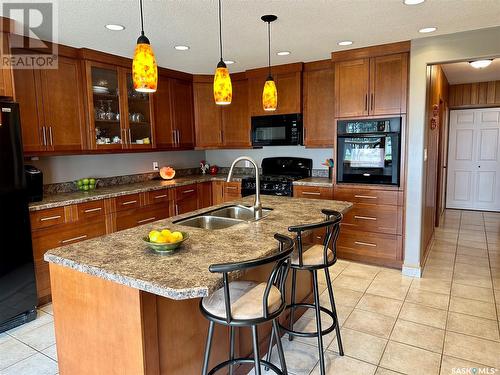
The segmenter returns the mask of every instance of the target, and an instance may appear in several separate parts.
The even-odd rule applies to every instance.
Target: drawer
[[[87,220],[105,216],[104,200],[96,200],[98,201],[93,201],[77,204],[77,208],[78,220]]]
[[[31,227],[33,229],[38,229],[45,228],[57,225],[63,224],[66,222],[65,207],[58,207],[56,208],[48,209],[39,211],[35,211],[30,213]]]
[[[135,194],[131,194],[118,197],[115,198],[116,210],[117,212],[120,211],[137,208],[141,207],[140,206],[140,195],[141,194],[137,193]]]
[[[325,199],[333,199],[333,188],[318,187],[312,186],[293,186],[293,196],[299,198]]]
[[[163,205],[155,205],[132,210],[124,211],[117,213],[116,222],[116,230],[118,231],[127,229],[135,227],[141,225],[149,223],[169,217],[168,207],[166,207]],[[147,236],[147,233],[143,234]]]
[[[359,203],[355,203],[352,208],[345,213],[341,224],[343,228],[354,230],[359,230],[371,232],[376,232],[390,234],[402,234],[402,207],[386,205],[375,205]]]
[[[396,260],[400,261],[402,258],[402,237],[397,235],[356,231],[350,231],[342,228],[340,234],[337,245],[339,253],[344,253],[357,255],[356,259],[363,260],[363,256],[367,261],[376,259],[381,260]]]
[[[186,199],[192,198],[196,198],[197,200],[197,189],[198,191],[196,184],[193,184],[189,185],[183,186],[175,188],[175,199],[176,201]]]
[[[224,182],[224,193],[234,195],[241,195],[241,182]]]
[[[147,200],[148,204],[154,204],[163,202],[164,203],[168,203],[170,199],[169,196],[169,192],[166,188],[161,190],[153,191],[149,191],[147,194]]]
[[[379,205],[403,205],[403,193],[395,190],[377,190],[353,188],[340,187],[336,186],[335,188],[334,197],[335,200],[347,201],[355,203],[359,203]]]

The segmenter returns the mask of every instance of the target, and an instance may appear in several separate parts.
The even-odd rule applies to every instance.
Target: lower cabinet
[[[220,204],[238,199],[242,197],[241,192],[241,182],[235,181],[230,182],[220,181],[214,181],[212,187],[212,199],[213,205]]]
[[[178,215],[196,210],[198,209],[198,189],[197,184],[193,184],[175,188],[174,215]]]
[[[325,199],[333,199],[333,187],[326,187],[308,186],[304,186],[298,185],[293,187],[293,196],[297,198]]]
[[[158,203],[153,205],[119,212],[116,217],[116,230],[118,231],[149,223],[169,217],[169,206],[162,203]]]

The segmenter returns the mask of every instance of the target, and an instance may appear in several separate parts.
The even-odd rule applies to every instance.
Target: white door
[[[455,110],[450,112],[449,141],[447,189],[447,208],[470,209],[496,211],[500,210],[500,163],[499,159],[500,143],[500,108],[490,108],[492,109],[464,110]]]

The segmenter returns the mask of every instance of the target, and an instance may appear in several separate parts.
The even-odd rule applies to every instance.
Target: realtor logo
[[[9,36],[10,52],[6,51],[2,51],[1,60],[1,66],[4,67],[10,66],[14,69],[57,69],[57,43],[48,43],[44,41],[57,42],[56,5],[50,2],[4,2],[2,5],[2,12],[3,16],[13,20],[13,27]],[[2,32],[2,36],[7,35]]]

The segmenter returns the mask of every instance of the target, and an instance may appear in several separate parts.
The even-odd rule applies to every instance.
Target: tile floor
[[[489,213],[447,210],[443,218],[443,225],[436,230],[436,235],[426,261],[422,279],[414,279],[402,276],[399,271],[342,261],[338,262],[331,271],[346,356],[340,357],[334,332],[324,338],[327,374],[371,375],[418,374],[433,375],[495,373],[492,368],[500,369],[500,343],[498,315],[500,311],[500,213]],[[39,317],[35,321],[0,335],[0,375],[52,375],[58,373],[51,305],[39,309]],[[283,341],[289,371],[291,375],[319,374],[317,349],[315,339],[297,338],[291,342],[284,336]],[[315,330],[315,322],[313,312],[306,312],[297,323],[296,329]],[[323,293],[320,300],[328,306],[328,295]],[[272,361],[278,363],[275,350]],[[323,280],[322,289],[327,288]],[[325,316],[325,325],[329,318]]]

